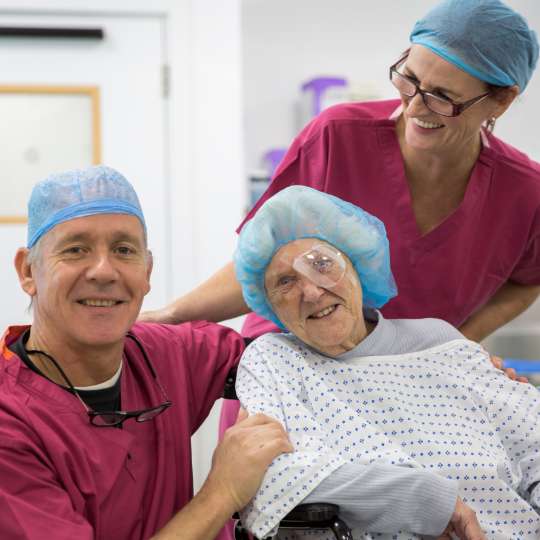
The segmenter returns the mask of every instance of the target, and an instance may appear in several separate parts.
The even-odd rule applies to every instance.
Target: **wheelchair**
[[[349,527],[343,520],[339,518],[339,506],[334,504],[326,503],[311,503],[297,506],[282,519],[279,525],[279,530],[331,530],[337,540],[353,540],[352,532]],[[235,388],[236,374],[237,370],[234,367],[229,373],[226,380],[223,393],[223,398],[237,400]],[[243,526],[237,513],[232,517],[236,521],[234,532],[235,540],[257,540]]]

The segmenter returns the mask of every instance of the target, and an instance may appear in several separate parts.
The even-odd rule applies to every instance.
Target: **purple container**
[[[347,80],[343,78],[333,77],[317,77],[302,84],[301,89],[304,92],[309,91],[313,91],[313,107],[312,112],[313,116],[317,116],[321,111],[321,99],[324,92],[331,87],[343,87],[348,85]]]

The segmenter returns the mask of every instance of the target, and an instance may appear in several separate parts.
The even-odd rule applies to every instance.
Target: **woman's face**
[[[414,149],[443,153],[456,151],[478,143],[478,136],[481,125],[487,120],[502,113],[500,103],[489,97],[473,105],[455,117],[446,117],[433,112],[426,107],[419,93],[411,98],[401,94],[403,108],[404,138],[405,144]],[[488,89],[482,81],[468,74],[421,45],[413,45],[405,62],[399,71],[419,83],[421,89],[449,98],[455,102],[462,103],[485,93]]]
[[[336,356],[356,346],[365,336],[367,332],[362,313],[362,291],[358,277],[348,258],[342,255],[332,246],[318,239],[299,239],[287,244],[277,251],[265,272],[265,286],[268,299],[276,315],[289,330],[307,344],[329,356]],[[342,275],[334,285],[328,277],[328,271],[326,267],[321,278],[317,277],[312,269],[306,268],[312,259],[300,256],[317,251],[317,246],[321,246],[339,255],[343,264],[342,270],[336,275]]]

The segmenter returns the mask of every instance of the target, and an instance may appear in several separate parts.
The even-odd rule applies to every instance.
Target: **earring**
[[[496,117],[491,117],[491,118],[487,120],[487,122],[486,127],[489,132],[493,132],[495,125],[496,121]]]

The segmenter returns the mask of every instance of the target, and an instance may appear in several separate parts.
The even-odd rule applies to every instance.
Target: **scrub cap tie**
[[[86,169],[69,171],[51,175],[34,186],[28,204],[28,226],[27,247],[31,248],[46,233],[60,223],[82,217],[98,214],[128,214],[136,216],[141,222],[146,236],[146,226],[142,210],[138,198],[132,185],[119,173],[110,167],[102,166],[95,166]]]
[[[521,93],[526,88],[537,63],[539,47],[536,33],[528,27],[527,21],[519,14],[498,0],[445,0],[434,8],[423,18],[416,23],[410,36],[411,43],[425,46],[444,59],[473,76],[489,84],[500,86],[518,85]]]
[[[349,258],[361,282],[364,305],[368,307],[380,307],[397,294],[396,288],[390,265],[389,245],[383,223],[357,206],[335,197],[304,186],[291,186],[281,191],[266,201],[241,231],[234,259],[237,279],[241,285],[244,298],[249,307],[259,315],[272,321],[280,327],[285,328],[274,312],[267,298],[264,282],[266,270],[278,248],[292,241],[304,238],[318,238],[332,245]]]

